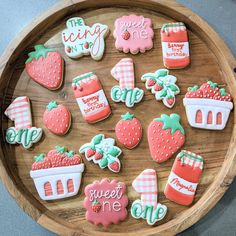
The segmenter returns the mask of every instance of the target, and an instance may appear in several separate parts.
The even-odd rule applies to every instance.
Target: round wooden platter
[[[226,128],[222,131],[212,131],[191,128],[188,123],[182,101],[188,87],[196,84],[200,84],[208,80],[212,80],[220,84],[225,85],[236,101],[236,84],[233,69],[236,65],[235,60],[224,43],[214,31],[200,18],[191,11],[172,1],[139,0],[135,1],[118,0],[114,1],[101,0],[97,1],[73,0],[61,2],[36,20],[21,33],[17,37],[7,49],[1,60],[0,68],[1,116],[1,128],[0,171],[3,182],[21,207],[37,222],[48,229],[61,235],[133,235],[172,235],[182,231],[195,223],[213,207],[226,191],[236,172],[235,109],[231,114]],[[86,166],[79,193],[75,197],[56,201],[41,201],[29,174],[34,156],[42,152],[46,153],[56,145],[63,145],[78,152],[79,147],[90,140],[95,134],[102,133],[109,137],[115,138],[114,128],[121,116],[127,111],[133,112],[141,121],[144,133],[142,141],[138,147],[132,150],[128,150],[122,147],[123,153],[121,158],[122,168],[120,174],[115,174],[107,170],[102,170],[96,165],[84,160]],[[126,183],[129,200],[128,210],[130,211],[131,203],[140,196],[133,190],[131,184],[134,178],[146,168],[154,168],[158,175],[159,202],[166,205],[168,209],[167,217],[154,227],[148,226],[144,220],[135,220],[129,215],[127,219],[118,225],[112,225],[108,228],[93,225],[85,220],[85,211],[83,207],[84,193],[85,186],[97,179],[101,179],[105,177],[117,179]],[[154,163],[150,156],[147,139],[147,127],[153,118],[157,117],[164,113],[169,114],[174,112],[180,114],[182,123],[187,133],[187,139],[183,148],[197,153],[203,156],[205,161],[204,169],[193,205],[188,208],[174,203],[165,198],[163,191],[174,160],[174,157],[162,164]],[[163,67],[160,36],[160,29],[163,23],[181,21],[186,24],[189,34],[191,58],[191,65],[186,68],[169,72],[178,78],[178,82],[181,92],[177,97],[177,102],[173,109],[166,108],[161,102],[157,102],[152,94],[146,90],[140,79],[141,75],[148,72],[152,72]],[[83,17],[87,25],[91,25],[97,22],[107,24],[110,29],[110,33],[106,40],[106,48],[105,53],[101,61],[95,61],[89,56],[85,56],[77,60],[72,60],[65,55],[60,33],[65,27],[66,20],[74,16]],[[71,82],[73,77],[90,71],[95,72],[102,83],[112,109],[112,114],[108,119],[93,125],[88,124],[83,120],[71,88]],[[143,15],[152,19],[155,35],[153,49],[143,54],[133,55],[121,53],[115,49],[113,36],[114,24],[115,19],[123,15],[127,15],[132,13]],[[24,69],[24,62],[35,44],[45,44],[58,50],[65,59],[65,77],[63,86],[57,91],[52,92],[37,84],[28,77]],[[13,124],[2,114],[6,107],[10,104],[12,99],[26,94],[31,100],[34,126],[44,128],[44,134],[43,139],[29,150],[25,150],[20,146],[6,144],[4,137],[6,128]],[[110,74],[110,69],[123,57],[132,57],[135,64],[136,86],[145,90],[144,99],[132,109],[128,109],[124,104],[113,102],[110,98],[111,87],[117,84]],[[42,123],[42,115],[47,104],[50,100],[56,100],[60,103],[67,105],[73,116],[72,127],[69,133],[62,138],[49,133]]]

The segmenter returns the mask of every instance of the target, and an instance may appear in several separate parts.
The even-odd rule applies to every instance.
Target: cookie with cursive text
[[[123,16],[115,20],[115,29],[113,35],[116,40],[115,45],[117,49],[126,53],[131,52],[129,53],[136,54],[140,52],[143,53],[147,50],[150,50],[153,46],[153,42],[154,32],[152,28],[152,23],[151,19],[143,17],[144,16],[128,15],[130,16]]]
[[[62,41],[65,48],[65,52],[69,57],[74,58],[78,58],[84,55],[89,55],[95,60],[99,60],[102,58],[105,48],[105,42],[104,38],[108,35],[109,30],[108,26],[99,23],[95,23],[92,27],[86,26],[83,19],[79,17],[74,17],[67,20],[66,24],[67,28],[62,31]]]
[[[14,99],[12,103],[8,106],[4,113],[10,120],[14,121],[15,125],[14,127],[11,127],[7,129],[6,134],[6,141],[10,144],[16,144],[16,143],[20,144],[26,149],[30,148],[32,145],[40,140],[43,132],[41,128],[32,127],[32,119],[30,103],[30,99],[25,96],[21,96],[23,97],[18,97]]]
[[[85,193],[86,197],[84,201],[84,206],[86,209],[86,220],[96,225],[102,224],[103,226],[107,227],[111,224],[117,224],[121,221],[125,220],[128,213],[126,208],[128,204],[128,198],[126,195],[126,187],[124,183],[116,180],[103,179],[100,181],[95,181],[91,184],[87,185],[85,188]]]

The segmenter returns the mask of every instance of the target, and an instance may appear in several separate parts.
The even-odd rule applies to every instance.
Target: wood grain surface
[[[34,219],[43,226],[61,235],[116,235],[163,235],[172,235],[182,231],[196,222],[214,206],[227,189],[236,172],[235,143],[236,128],[235,123],[235,111],[231,113],[227,126],[223,131],[214,131],[195,129],[188,124],[182,100],[189,86],[202,83],[208,80],[212,80],[226,87],[236,100],[236,85],[233,69],[236,65],[234,58],[218,35],[200,18],[189,10],[172,1],[127,1],[123,0],[111,1],[84,1],[62,1],[21,32],[7,49],[0,62],[1,122],[1,130],[0,167],[1,177],[9,191],[23,209]],[[62,200],[52,201],[41,201],[37,193],[34,184],[29,174],[34,156],[42,152],[46,153],[56,145],[63,145],[78,152],[79,147],[90,140],[95,134],[102,133],[107,137],[115,138],[114,128],[121,115],[128,111],[132,112],[141,121],[143,128],[143,137],[139,146],[132,150],[128,150],[117,144],[124,151],[121,157],[122,167],[121,172],[117,174],[112,173],[108,169],[102,170],[96,165],[83,159],[86,166],[83,176],[79,193],[74,197]],[[115,178],[126,183],[129,200],[128,211],[134,199],[140,198],[138,194],[134,191],[131,185],[134,178],[146,168],[154,168],[158,175],[159,202],[166,205],[168,209],[167,216],[155,227],[148,226],[144,220],[135,220],[129,215],[127,219],[118,225],[111,225],[108,229],[90,224],[85,219],[85,211],[83,204],[85,186],[94,180],[106,177],[111,179]],[[186,141],[183,149],[192,151],[202,155],[205,161],[204,169],[194,202],[189,208],[174,203],[165,198],[163,191],[173,163],[174,157],[161,164],[155,163],[150,156],[147,139],[147,128],[152,119],[164,113],[169,114],[174,112],[180,114],[182,123],[186,132]],[[163,67],[160,36],[160,29],[163,24],[176,20],[183,21],[189,30],[191,65],[185,69],[169,71],[178,79],[177,83],[181,91],[177,98],[174,108],[168,109],[160,102],[156,101],[151,92],[146,90],[144,84],[140,79],[144,73],[151,72]],[[83,17],[86,25],[91,25],[97,22],[109,25],[110,33],[106,39],[106,49],[102,61],[95,61],[89,56],[85,56],[77,60],[72,60],[65,55],[60,33],[65,27],[66,19],[75,16]],[[85,122],[82,117],[71,88],[71,81],[75,76],[91,71],[95,72],[101,82],[112,109],[112,114],[108,119],[92,125]],[[115,41],[112,35],[115,19],[123,15],[128,15],[132,13],[151,18],[155,33],[153,49],[143,54],[134,55],[118,52],[114,46]],[[65,74],[63,86],[58,91],[50,91],[31,80],[24,70],[24,64],[28,53],[32,50],[34,45],[39,43],[57,49],[65,59]],[[19,146],[6,144],[4,137],[6,128],[13,124],[2,113],[15,97],[27,95],[31,100],[33,119],[33,124],[44,129],[43,138],[28,151]],[[118,83],[110,74],[110,69],[123,57],[133,57],[135,68],[136,87],[143,89],[145,93],[143,100],[130,109],[121,103],[114,103],[110,97],[110,89]],[[43,126],[42,115],[47,105],[50,100],[56,100],[69,108],[72,114],[72,126],[67,135],[60,137],[52,134]]]

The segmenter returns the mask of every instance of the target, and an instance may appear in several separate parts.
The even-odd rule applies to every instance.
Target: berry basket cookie
[[[212,81],[208,81],[199,87],[197,86],[190,87],[187,92],[183,101],[184,105],[186,109],[187,117],[190,125],[193,127],[205,129],[220,130],[224,129],[226,125],[231,109],[232,111],[233,105],[231,95],[227,93],[224,88],[219,88],[217,83],[213,83]]]
[[[52,200],[65,198],[73,196],[77,194],[80,187],[81,180],[82,174],[84,170],[84,165],[81,161],[80,156],[72,151],[67,152],[64,147],[55,146],[57,147],[53,150],[49,151],[47,155],[41,154],[35,157],[35,161],[32,166],[32,170],[30,171],[30,175],[33,180],[38,193],[41,199],[46,200]]]

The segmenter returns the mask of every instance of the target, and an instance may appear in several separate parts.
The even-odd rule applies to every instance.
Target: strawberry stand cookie
[[[83,19],[79,17],[74,17],[68,20],[67,20],[66,24],[67,28],[62,32],[62,41],[65,48],[65,52],[69,57],[74,58],[78,58],[84,55],[89,55],[95,60],[100,60],[103,56],[105,48],[105,42],[104,38],[108,35],[109,31],[108,26],[98,23],[94,24],[92,27],[86,26]]]
[[[41,139],[43,132],[41,128],[32,127],[32,119],[30,103],[30,99],[25,96],[21,96],[23,97],[18,97],[14,99],[12,103],[8,106],[4,113],[10,120],[14,121],[15,125],[15,127],[11,127],[7,129],[6,134],[6,141],[10,144],[16,144],[16,143],[20,144],[26,149],[30,148],[33,144],[34,143],[36,143]]]
[[[86,220],[96,225],[102,224],[103,226],[107,227],[111,224],[117,224],[121,221],[126,219],[128,213],[126,208],[128,204],[128,198],[126,195],[126,188],[125,184],[116,180],[103,179],[100,181],[95,181],[91,184],[87,185],[85,189],[85,195],[86,197],[84,201],[84,206],[86,209]]]
[[[83,74],[74,78],[72,82],[72,89],[76,98],[76,100],[78,104],[83,117],[88,123],[94,123],[102,120],[107,118],[111,113],[111,110],[105,94],[101,84],[95,73],[91,72],[88,73],[84,74]]]
[[[203,167],[203,159],[200,155],[196,155],[196,154],[188,151],[182,150],[177,156],[175,160],[170,174],[164,191],[165,196],[172,201],[182,205],[190,205],[193,201],[196,190],[202,173]]]
[[[126,58],[122,59],[113,67],[111,71],[111,75],[118,81],[119,81],[119,87],[118,85],[114,86],[111,90],[111,97],[114,102],[124,102],[127,107],[133,107],[135,103],[137,103],[141,101],[143,97],[144,93],[142,89],[137,88],[136,89],[134,83],[135,85],[134,69],[133,60],[130,58]]]
[[[49,151],[47,155],[43,154],[34,157],[35,161],[32,165],[32,170],[30,171],[30,175],[34,182],[36,188],[39,195],[42,200],[52,200],[65,198],[73,196],[77,194],[79,190],[81,181],[82,173],[84,170],[84,165],[79,155],[74,153],[74,151],[66,151],[65,147],[56,146],[53,150]]]
[[[211,81],[206,82],[199,87],[197,86],[190,87],[183,100],[189,124],[193,127],[198,128],[214,130],[220,130],[224,129],[228,120],[230,112],[233,108],[232,98],[230,94],[226,93],[225,88],[219,88],[218,84]]]
[[[119,142],[123,144],[126,148],[131,149],[132,149],[138,145],[142,137],[142,127],[140,122],[138,119],[134,117],[134,115],[127,112],[126,114],[121,116],[122,118],[116,125],[115,130],[116,136]]]
[[[166,69],[160,69],[153,73],[148,73],[144,74],[141,78],[142,81],[145,81],[145,85],[147,89],[152,91],[151,92],[155,95],[156,100],[162,100],[163,104],[169,108],[173,107],[175,103],[175,95],[176,95],[180,93],[180,89],[179,88],[176,84],[177,79],[175,76],[169,75],[169,71]]]
[[[161,32],[162,50],[164,66],[170,69],[178,69],[183,68],[189,65],[190,61],[189,50],[189,44],[188,39],[187,30],[185,26],[182,22],[174,22],[176,23],[172,23],[164,24],[161,29]]]
[[[132,203],[131,210],[131,214],[135,219],[139,219],[141,218],[146,220],[149,225],[153,225],[158,221],[162,220],[165,216],[167,212],[167,208],[166,206],[159,203],[158,202],[158,197],[157,180],[156,171],[152,169],[147,169],[142,172],[139,175],[133,182],[132,185],[135,191],[141,195],[141,199],[136,200]]]
[[[121,149],[116,146],[114,146],[115,142],[115,140],[111,138],[105,138],[103,134],[99,134],[95,136],[94,136],[91,141],[90,143],[87,143],[81,146],[79,152],[85,154],[85,156],[88,161],[92,161],[96,164],[98,164],[101,169],[108,167],[109,170],[115,173],[119,173],[121,166],[120,161],[118,157],[122,152]]]
[[[47,88],[50,90],[56,90],[61,87],[63,79],[63,75],[64,61],[59,52],[58,52],[51,48],[47,48],[43,45],[37,45],[34,47],[35,51],[29,53],[28,56],[29,56],[25,63],[26,72],[34,81]]]
[[[153,41],[154,33],[152,27],[152,23],[151,19],[143,17],[144,16],[128,15],[130,16],[123,16],[119,18],[115,21],[115,29],[113,35],[116,40],[115,43],[115,47],[120,51],[124,51],[122,52],[127,53],[129,52],[133,54],[136,54],[140,52],[143,53],[147,50],[150,50],[153,46]]]
[[[45,113],[44,111],[43,119],[44,125],[47,127],[49,131],[57,135],[63,135],[67,133],[71,125],[71,115],[69,110],[63,105],[57,105],[59,104],[55,101],[48,103]]]
[[[161,163],[168,160],[175,153],[182,147],[185,141],[185,132],[181,124],[180,123],[180,116],[174,113],[169,116],[165,114],[162,114],[160,118],[156,118],[149,124],[148,129],[148,140],[150,152],[152,157],[155,162]]]

